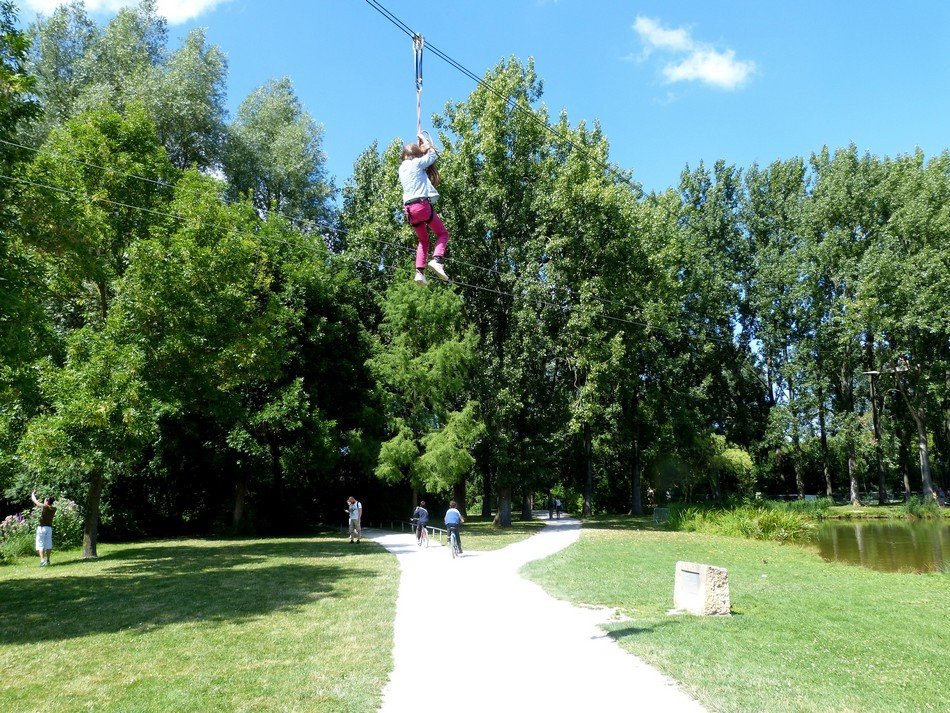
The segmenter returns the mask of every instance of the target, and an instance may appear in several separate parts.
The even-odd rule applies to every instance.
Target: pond
[[[827,522],[817,529],[817,543],[821,556],[827,560],[858,564],[876,570],[896,572],[928,572],[939,571],[950,572],[950,523],[945,521],[918,520],[875,522],[861,521],[839,522]]]

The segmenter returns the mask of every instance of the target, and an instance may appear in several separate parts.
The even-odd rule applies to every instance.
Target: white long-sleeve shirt
[[[418,158],[404,159],[399,166],[399,176],[403,191],[403,203],[418,198],[427,198],[433,203],[439,198],[439,194],[427,176],[426,168],[433,164],[437,157],[433,150]]]

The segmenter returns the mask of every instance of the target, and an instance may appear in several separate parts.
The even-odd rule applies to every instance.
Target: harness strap
[[[422,224],[429,225],[435,216],[434,209],[431,202],[427,199],[423,199],[421,200],[414,200],[404,205],[404,210],[407,220],[412,228]],[[416,222],[412,222],[409,206],[414,203],[424,201],[427,205],[429,209],[428,216],[424,219]]]

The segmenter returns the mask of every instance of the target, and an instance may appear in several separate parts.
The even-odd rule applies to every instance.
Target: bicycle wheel
[[[423,528],[422,533],[422,537],[421,546],[428,549],[429,543],[429,539],[428,535],[427,528]]]
[[[459,556],[460,553],[459,550],[456,534],[454,531],[450,531],[450,544],[452,557],[453,559]]]

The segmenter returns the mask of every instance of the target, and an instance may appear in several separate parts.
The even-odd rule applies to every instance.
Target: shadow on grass
[[[354,580],[352,587],[365,588],[367,579],[378,575],[372,570],[349,564],[326,562],[327,558],[360,553],[342,543],[303,540],[272,542],[209,542],[205,545],[132,546],[111,552],[95,563],[106,567],[92,572],[84,561],[68,562],[44,569],[39,576],[0,581],[0,641],[9,644],[44,642],[125,630],[148,632],[164,626],[185,622],[250,620],[273,612],[292,610],[321,598],[346,595],[348,580]],[[294,557],[297,561],[268,564],[269,559]]]
[[[602,515],[582,519],[582,528],[588,529],[643,531],[650,531],[671,532],[669,526],[662,523],[658,524],[653,521],[652,516],[612,515]]]
[[[606,633],[611,637],[619,641],[625,638],[649,633],[653,633],[662,628],[679,625],[677,618],[669,618],[654,621],[648,624],[638,625],[629,624],[625,626],[618,625],[617,628],[610,628],[606,629]]]

